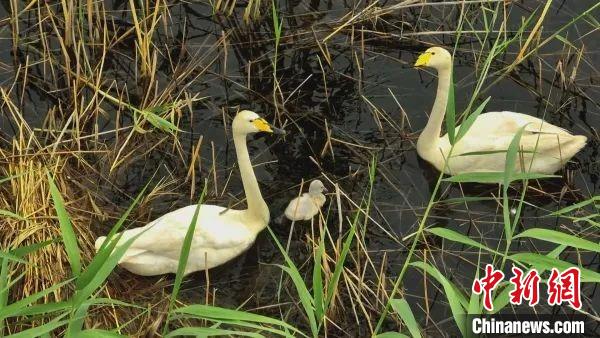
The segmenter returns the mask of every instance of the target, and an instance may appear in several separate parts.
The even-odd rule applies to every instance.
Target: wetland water
[[[215,15],[206,3],[181,3],[171,6],[167,29],[157,31],[160,51],[157,79],[159,86],[166,86],[173,76],[170,61],[186,62],[200,55],[208,55],[201,64],[209,68],[186,89],[205,98],[194,104],[193,113],[182,116],[179,126],[184,132],[178,135],[184,154],[176,154],[169,145],[158,145],[155,149],[135,158],[106,178],[113,184],[94,188],[124,206],[160,168],[157,175],[172,178],[171,193],[152,200],[147,212],[151,219],[177,207],[193,203],[205,178],[209,178],[208,202],[223,204],[244,197],[229,130],[224,127],[238,107],[254,110],[288,131],[286,137],[250,137],[249,147],[261,189],[271,211],[271,227],[282,243],[287,241],[290,224],[279,219],[288,201],[297,195],[300,181],[320,177],[331,191],[332,186],[322,175],[334,182],[358,204],[368,185],[367,165],[373,155],[379,164],[373,192],[372,220],[365,229],[364,240],[372,264],[392,279],[402,267],[408,243],[401,239],[416,230],[438,176],[433,167],[418,158],[415,148],[418,133],[424,127],[435,96],[436,80],[432,72],[412,68],[416,56],[431,44],[454,47],[459,12],[456,6],[431,6],[397,10],[359,22],[324,41],[355,5],[340,1],[282,1],[280,7],[283,29],[278,55],[276,75],[280,89],[273,100],[273,78],[274,34],[270,16],[249,24],[242,23],[242,9],[236,8],[231,16]],[[584,19],[560,34],[577,48],[584,47],[584,57],[574,70],[578,51],[555,39],[543,47],[532,61],[528,61],[481,94],[479,98],[492,97],[485,111],[509,110],[537,116],[577,134],[587,135],[589,142],[562,174],[569,181],[557,180],[529,189],[520,226],[559,228],[560,222],[553,218],[544,218],[549,212],[598,193],[600,168],[597,131],[600,127],[599,91],[600,39]],[[294,300],[297,294],[289,282],[278,297],[280,269],[272,264],[282,264],[282,257],[266,230],[248,252],[231,262],[210,271],[210,292],[219,306],[261,308],[261,313],[279,316],[279,308],[270,306]],[[496,199],[454,204],[441,203],[433,209],[429,223],[482,237],[493,248],[502,234],[502,211]],[[412,268],[405,278],[403,291],[419,319],[428,314],[432,334],[455,331],[444,294],[430,283],[426,294],[423,274]],[[447,277],[468,290],[475,274],[477,251],[431,239],[428,256]],[[455,56],[455,73],[457,112],[467,107],[480,70],[477,59],[484,33],[463,35]],[[121,53],[112,53],[105,66],[107,77],[128,88],[133,105],[143,93],[137,87],[130,41],[122,41]],[[543,26],[543,38],[567,24],[575,16],[593,5],[595,1],[558,1],[551,6]],[[21,108],[30,124],[39,128],[58,97],[30,86]],[[307,240],[311,224],[295,223],[289,254],[299,266],[312,257]],[[494,197],[500,194],[496,186],[443,184],[441,200],[466,196]],[[182,292],[182,300],[191,302],[204,301],[207,281],[203,272],[189,276]],[[543,4],[538,1],[524,1],[510,6],[507,34],[516,31],[523,19]],[[188,170],[186,162],[202,135],[201,166],[196,175],[196,195],[190,199],[190,182],[183,182]],[[366,324],[357,329],[355,317],[349,314],[335,318],[340,329],[331,329],[334,335],[363,336],[369,332]],[[107,8],[114,16],[116,30],[131,27],[131,18],[123,13],[126,4],[117,0]],[[2,47],[3,87],[12,82],[14,55]],[[334,236],[338,234],[338,207],[333,196],[329,196],[329,228]],[[494,71],[510,64],[519,51],[515,44],[492,65]],[[5,115],[0,115],[2,138],[9,139],[15,132]],[[156,282],[159,278],[133,277],[122,271],[118,274],[129,276],[132,286]],[[373,270],[366,270],[366,284],[376,290],[378,281]],[[305,320],[299,312],[291,309],[287,319],[302,326]],[[591,257],[584,262],[591,270],[598,270],[598,257]],[[344,217],[350,217],[353,206],[345,201],[341,204]],[[104,130],[115,129],[114,118],[101,123]],[[481,30],[485,24],[482,18],[473,19],[474,30]],[[99,157],[96,162],[101,172],[106,172],[106,159]],[[138,142],[156,142],[161,136],[150,136]],[[591,300],[599,301],[593,290],[584,289]],[[18,51],[18,59],[28,52],[26,47]],[[100,225],[95,230],[102,234],[108,229]],[[392,5],[383,2],[373,11]],[[524,250],[532,250],[530,243],[523,243]],[[39,68],[32,75],[43,77]],[[104,143],[116,142],[111,135]],[[477,17],[477,9],[468,14]]]

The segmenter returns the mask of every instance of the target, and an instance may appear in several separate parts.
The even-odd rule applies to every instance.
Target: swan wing
[[[514,135],[521,127],[526,126],[524,130],[533,133],[567,135],[572,136],[569,132],[562,128],[556,126],[539,118],[520,113],[505,111],[500,112],[489,112],[479,116],[466,134],[472,137],[484,137],[510,135]]]
[[[456,144],[453,159],[450,164],[450,173],[486,171],[503,171],[505,164],[506,151],[519,128],[526,126],[521,137],[520,146],[527,153],[523,154],[526,166],[529,167],[530,160],[534,160],[532,172],[551,173],[556,171],[586,144],[586,136],[575,136],[563,129],[555,126],[540,119],[523,114],[508,112],[493,112],[480,115],[464,137]],[[443,140],[449,150],[449,143],[446,135]]]
[[[519,129],[525,126],[521,139],[521,146],[524,150],[533,151],[534,149],[539,153],[557,150],[562,146],[566,145],[575,138],[579,139],[582,137],[574,136],[564,129],[553,125],[541,119],[524,114],[505,111],[500,112],[491,112],[480,115],[459,144],[458,154],[472,152],[485,152],[506,151],[512,139]]]
[[[240,211],[236,210],[227,210],[222,207],[211,205],[202,205],[197,219],[196,227],[192,243],[192,248],[218,249],[236,247],[254,239],[254,234],[242,223]],[[191,205],[165,214],[156,220],[143,227],[125,231],[120,241],[125,241],[141,232],[142,234],[134,241],[130,247],[132,249],[163,253],[169,256],[178,256],[183,245],[184,240],[197,206]]]

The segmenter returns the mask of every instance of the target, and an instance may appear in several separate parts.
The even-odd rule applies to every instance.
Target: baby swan
[[[309,192],[295,198],[290,202],[285,211],[285,216],[290,220],[294,221],[309,220],[319,213],[320,210],[326,201],[326,198],[323,193],[328,191],[320,180],[317,179],[312,181],[309,187]]]
[[[269,209],[262,196],[251,164],[246,142],[247,135],[258,132],[277,133],[284,133],[283,131],[273,127],[254,112],[245,110],[238,113],[232,122],[232,132],[239,168],[247,202],[247,210],[233,210],[214,205],[201,204],[185,274],[218,266],[238,256],[251,246],[259,232],[266,227],[270,219]],[[141,233],[133,242],[119,262],[120,266],[136,274],[147,276],[176,272],[184,239],[196,209],[198,205],[191,205],[163,215],[145,226],[124,231],[118,245]],[[99,237],[94,245],[98,251],[107,237]]]
[[[451,175],[473,172],[496,172],[505,170],[506,150],[520,128],[525,127],[520,140],[523,161],[516,161],[514,172],[528,172],[542,174],[551,174],[557,171],[578,152],[585,146],[587,137],[579,135],[574,135],[541,119],[524,114],[509,111],[491,112],[479,115],[468,131],[455,145],[451,156],[445,166],[451,146],[448,135],[440,135],[446,109],[453,65],[450,53],[441,47],[431,47],[418,57],[414,67],[431,67],[438,71],[437,95],[427,124],[417,141],[417,153],[439,170]],[[455,135],[461,127],[457,125]]]

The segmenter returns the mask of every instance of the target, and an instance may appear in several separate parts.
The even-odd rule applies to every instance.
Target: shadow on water
[[[250,138],[249,145],[258,178],[274,219],[283,213],[286,202],[297,195],[299,182],[324,175],[336,183],[355,200],[359,201],[369,180],[365,170],[373,155],[379,164],[374,196],[374,218],[381,226],[369,225],[365,238],[373,263],[378,267],[386,256],[385,276],[394,277],[401,268],[407,248],[402,239],[415,231],[437,178],[437,171],[417,157],[414,147],[419,131],[424,127],[435,95],[436,78],[430,73],[411,68],[417,53],[433,43],[453,47],[456,34],[409,35],[417,32],[452,30],[459,18],[455,7],[447,6],[403,10],[359,23],[354,30],[343,30],[327,41],[326,52],[321,41],[339,24],[338,19],[351,10],[341,1],[286,1],[281,9],[284,20],[275,84],[273,74],[274,34],[270,17],[251,23],[242,22],[242,9],[236,8],[232,16],[212,15],[209,5],[198,3],[181,3],[170,5],[169,33],[156,41],[175,41],[165,48],[182,64],[205,52],[212,55],[202,79],[189,84],[189,90],[207,98],[194,105],[193,114],[183,116],[179,126],[184,132],[178,136],[187,158],[202,135],[201,170],[196,176],[196,187],[201,187],[205,178],[209,178],[209,202],[223,204],[243,199],[242,185],[237,173],[233,144],[226,127],[238,107],[255,110],[289,131],[284,139],[263,136]],[[561,59],[567,54],[561,44],[553,42],[544,48],[544,64],[528,62],[480,96],[493,96],[487,111],[508,110],[528,113],[591,139],[589,144],[563,173],[570,185],[561,180],[530,188],[520,227],[557,227],[556,219],[543,217],[550,211],[598,192],[600,175],[597,130],[600,125],[597,82],[600,44],[596,35],[580,36],[576,26],[564,34],[591,52],[579,67],[576,85],[565,85],[554,70],[558,62],[568,68],[574,61]],[[278,315],[278,308],[267,306],[295,299],[295,291],[284,291],[278,299],[279,269],[271,264],[281,264],[282,258],[267,232],[261,233],[253,247],[237,259],[210,271],[208,283],[204,272],[195,273],[185,282],[182,299],[204,302],[207,287],[218,305],[236,307],[245,302],[245,308],[264,308],[262,313]],[[465,196],[498,197],[498,187],[475,185],[444,185],[442,199],[430,219],[431,225],[444,226],[481,236],[493,247],[502,235],[502,212],[496,199],[444,205],[443,200]],[[135,159],[109,178],[115,186],[100,188],[118,204],[126,205],[158,168],[158,177],[186,178],[188,168],[167,144]],[[474,57],[480,47],[476,37],[463,37],[459,44],[454,65],[458,108],[465,108],[475,85],[477,69]],[[460,246],[444,247],[432,237],[430,253],[435,259],[444,258],[443,273],[467,289],[475,273],[477,256],[460,251]],[[26,87],[27,98],[22,107],[27,120],[40,127],[51,103],[60,100],[60,92],[50,95],[45,83]],[[119,41],[123,55],[113,54],[105,66],[106,74],[131,89],[137,86],[130,40]],[[147,210],[150,219],[191,202],[189,184],[171,183],[174,193],[154,200]],[[594,0],[554,4],[543,28],[549,32],[562,26],[582,10],[589,8]],[[428,292],[428,323],[437,322],[448,332],[453,332],[446,300],[433,285]],[[311,258],[306,225],[297,223],[289,253],[299,265]],[[424,304],[423,276],[419,272],[406,275],[403,292],[409,300]],[[527,1],[514,6],[508,21],[513,30],[540,3]],[[131,27],[131,19],[124,14],[125,2],[112,2],[116,30]],[[169,59],[161,54],[158,70],[158,87],[167,86],[173,75]],[[367,335],[368,326],[357,327],[351,315],[337,324],[350,335]],[[272,222],[271,226],[281,242],[287,241],[289,224]],[[32,51],[25,47],[15,55],[0,50],[2,61],[22,60]],[[496,69],[507,65],[519,50],[513,47],[493,65]],[[9,140],[15,128],[0,115],[2,137]],[[131,103],[140,102],[144,88],[130,92]],[[0,79],[6,83],[13,73],[3,70]],[[102,126],[108,131],[116,127],[109,118]],[[337,219],[337,206],[332,204],[332,220]],[[160,136],[149,135],[147,142],[160,141]],[[305,321],[296,312],[287,319]],[[597,257],[588,262],[593,268],[599,266]],[[34,68],[33,74],[40,77],[43,70]],[[344,213],[353,208],[345,202]],[[425,314],[415,306],[414,313]],[[150,283],[160,278],[146,278]],[[109,135],[107,143],[116,141]]]

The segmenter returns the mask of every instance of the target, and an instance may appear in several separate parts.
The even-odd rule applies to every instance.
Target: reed
[[[373,59],[395,66],[401,75],[416,51],[437,43],[452,46],[453,54],[470,73],[453,73],[453,88],[447,107],[445,126],[453,145],[464,136],[478,116],[500,99],[495,87],[509,80],[540,102],[540,115],[575,128],[567,109],[581,110],[579,104],[597,105],[593,84],[586,84],[595,52],[584,40],[600,28],[594,14],[600,5],[593,3],[550,32],[550,19],[560,9],[551,1],[403,1],[358,3],[352,6],[328,8],[325,2],[302,2],[215,0],[181,3],[134,1],[112,4],[96,1],[26,2],[9,1],[10,14],[0,20],[0,38],[11,44],[10,55],[0,58],[0,336],[52,336],[189,336],[308,337],[339,336],[416,337],[467,333],[465,314],[485,314],[480,297],[471,293],[471,284],[486,263],[536,269],[545,277],[551,267],[581,269],[586,317],[597,321],[593,289],[600,280],[597,270],[599,202],[592,185],[587,192],[572,188],[583,171],[567,169],[563,174],[567,183],[556,191],[547,188],[544,176],[507,171],[521,158],[518,133],[505,153],[507,166],[491,173],[433,177],[430,188],[407,179],[418,124],[405,84],[382,84],[396,69],[373,70]],[[291,132],[281,144],[268,141],[255,166],[287,181],[262,185],[274,215],[290,192],[300,188],[284,174],[301,155],[312,175],[320,175],[334,190],[319,217],[292,230],[274,221],[258,243],[258,261],[234,274],[210,271],[184,278],[195,222],[187,234],[177,275],[142,279],[116,267],[128,245],[116,247],[119,231],[144,224],[171,209],[199,201],[234,206],[244,204],[229,153],[215,138],[216,125],[228,136],[229,108],[240,105],[261,111]],[[517,312],[508,302],[509,283],[503,282],[494,294],[494,312]],[[502,181],[503,185],[489,189],[471,185],[471,181]],[[94,251],[94,238],[109,233],[100,251]],[[450,320],[440,327],[435,312],[446,314]],[[599,139],[594,127],[586,129],[594,145]],[[250,292],[230,296],[241,283]],[[466,267],[470,275],[455,272]],[[398,199],[387,201],[391,191]]]

